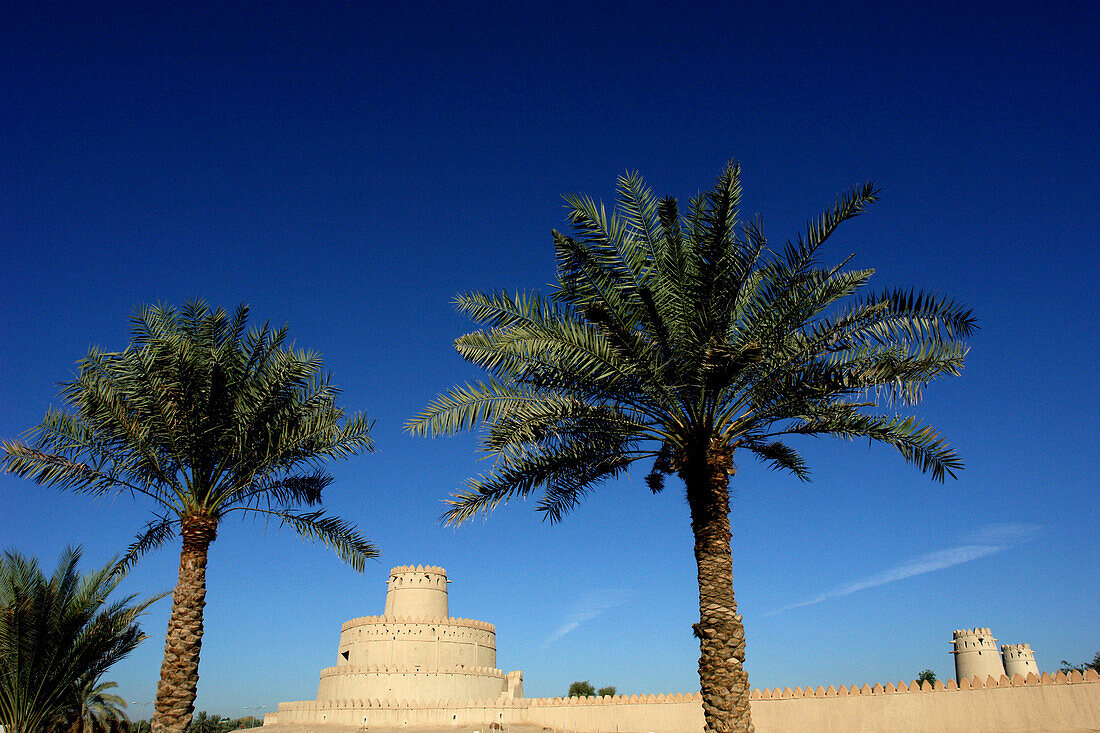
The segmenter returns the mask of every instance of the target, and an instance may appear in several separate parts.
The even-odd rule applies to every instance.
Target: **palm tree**
[[[566,196],[574,234],[553,233],[558,275],[555,294],[469,294],[458,297],[457,308],[485,327],[456,340],[459,355],[490,372],[491,380],[451,389],[406,425],[414,434],[439,435],[484,426],[481,449],[496,458],[493,468],[451,499],[443,521],[456,524],[509,500],[542,489],[538,510],[556,522],[593,488],[640,460],[652,461],[646,484],[656,494],[673,473],[684,482],[693,531],[698,572],[700,620],[694,627],[701,649],[699,672],[707,730],[751,731],[743,627],[732,588],[728,482],[735,472],[734,453],[741,450],[806,481],[809,469],[799,454],[780,438],[785,435],[860,436],[892,445],[908,460],[940,481],[962,464],[933,428],[876,406],[908,406],[919,402],[922,385],[939,376],[960,373],[966,349],[960,341],[975,328],[970,312],[924,293],[892,291],[855,297],[873,272],[818,265],[818,250],[842,222],[863,212],[877,196],[872,183],[853,189],[778,252],[769,247],[757,223],[739,223],[739,166],[730,162],[711,190],[692,199],[689,214],[681,218],[675,198],[656,199],[636,173],[619,178],[619,209],[610,213],[587,197]]]
[[[102,691],[114,683],[96,686],[94,682],[111,666],[129,654],[145,637],[137,621],[147,608],[166,593],[137,603],[133,595],[108,603],[108,598],[125,576],[114,563],[81,578],[77,568],[82,551],[69,547],[63,554],[54,573],[47,579],[36,562],[9,550],[0,559],[0,724],[10,733],[33,733],[70,730],[81,722],[81,702],[89,703],[88,686],[109,703]]]
[[[78,691],[79,698],[77,702],[79,709],[75,722],[69,729],[68,733],[126,733],[129,721],[124,710],[127,704],[124,699],[106,691],[117,687],[117,683],[110,681],[100,683],[97,678],[88,678]]]
[[[194,716],[187,729],[187,733],[216,733],[222,718],[218,715],[211,715],[204,711],[200,711]]]
[[[206,557],[222,520],[234,512],[247,512],[288,525],[304,537],[324,542],[359,572],[378,551],[349,524],[322,511],[298,511],[300,505],[316,506],[332,478],[319,465],[325,458],[344,457],[372,449],[368,421],[360,413],[347,418],[336,404],[337,391],[322,374],[320,356],[287,345],[287,328],[272,331],[267,325],[246,335],[247,307],[241,305],[233,316],[195,301],[178,310],[163,306],[143,308],[133,319],[132,342],[125,351],[107,354],[95,348],[80,364],[79,377],[63,386],[62,396],[73,412],[51,409],[32,435],[35,443],[4,442],[0,467],[43,484],[94,495],[123,492],[152,502],[155,515],[122,559],[123,566],[181,534],[182,551],[155,705],[154,732],[183,733],[190,719],[196,694],[206,591]]]

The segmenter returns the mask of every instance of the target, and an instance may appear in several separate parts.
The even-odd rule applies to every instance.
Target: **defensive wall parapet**
[[[505,674],[499,669],[480,667],[457,669],[450,667],[430,667],[413,670],[393,667],[358,667],[338,666],[325,669],[321,673],[318,689],[318,701],[332,703],[344,700],[365,698],[372,694],[382,694],[396,699],[421,700],[436,700],[459,694],[477,699],[497,699],[508,690]]]
[[[414,573],[425,573],[433,575],[441,575],[446,577],[446,570],[440,566],[420,565],[403,565],[394,567],[390,570],[391,575]]]
[[[342,632],[354,628],[363,627],[381,624],[396,624],[419,625],[427,624],[452,626],[484,630],[495,633],[495,624],[473,619],[451,617],[443,618],[392,616],[379,615],[371,616],[357,617],[344,622],[341,627]]]
[[[485,667],[471,667],[456,669],[450,666],[442,667],[423,667],[412,670],[402,666],[372,665],[358,666],[341,665],[322,669],[320,678],[343,675],[370,674],[380,674],[442,673],[460,675],[490,675],[498,677],[505,677],[501,669]]]
[[[1093,670],[1078,672],[992,678],[918,684],[919,682],[761,689],[753,689],[749,699],[758,733],[804,730],[826,733],[853,733],[877,731],[896,733],[1025,733],[1041,732],[1083,733],[1097,729],[1100,718],[1100,675]],[[415,701],[404,699],[351,699],[281,703],[275,716],[265,717],[265,725],[287,723],[336,723],[359,726],[446,725],[477,725],[527,723],[556,730],[685,733],[697,733],[703,726],[701,695],[695,693],[580,698],[515,698]]]

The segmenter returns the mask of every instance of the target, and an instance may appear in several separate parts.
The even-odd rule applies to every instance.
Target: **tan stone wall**
[[[795,730],[830,733],[1083,733],[1100,729],[1100,678],[1092,669],[1087,675],[1065,674],[979,680],[920,687],[916,682],[858,687],[752,690],[752,712],[758,733],[788,733]],[[281,703],[271,723],[339,723],[351,725],[487,725],[491,723],[531,723],[562,731],[597,733],[697,733],[704,725],[699,694],[604,697],[600,698],[561,698],[435,701],[430,703],[409,703],[395,699]]]

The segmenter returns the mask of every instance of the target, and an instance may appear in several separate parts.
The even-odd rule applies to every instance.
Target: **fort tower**
[[[336,666],[321,671],[317,702],[323,705],[351,699],[392,699],[409,701],[514,699],[523,695],[522,672],[513,672],[506,675],[496,667],[495,627],[488,622],[449,616],[446,572],[441,566],[396,566],[389,574],[384,614],[351,619],[342,625]]]
[[[976,676],[985,681],[990,675],[997,681],[1005,672],[1001,657],[990,629],[979,627],[980,628],[955,630],[953,634],[953,653],[955,657],[956,680],[970,679]]]
[[[428,566],[400,566],[392,569],[389,576],[384,615],[388,616],[413,618],[444,619],[448,617],[448,599],[446,571],[442,567]]]
[[[1034,655],[1028,643],[1011,645],[1002,645],[1001,649],[1005,673],[1011,679],[1016,673],[1026,678],[1029,673],[1033,673],[1038,677],[1039,671]]]

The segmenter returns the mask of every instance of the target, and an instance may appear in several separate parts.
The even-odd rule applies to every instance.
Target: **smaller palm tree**
[[[84,718],[84,711],[95,707],[95,719],[105,719],[114,696],[104,693],[114,683],[96,684],[101,675],[145,640],[137,620],[147,608],[166,594],[138,602],[133,594],[109,603],[107,599],[125,576],[114,563],[83,577],[76,570],[82,551],[71,547],[64,552],[53,575],[47,579],[36,561],[9,550],[0,559],[0,723],[8,733],[36,733],[72,730]]]
[[[193,718],[187,729],[187,733],[217,733],[218,724],[220,721],[220,716],[210,714],[204,710],[198,712]]]
[[[106,691],[117,687],[117,683],[111,681],[99,682],[97,678],[90,678],[79,688],[78,695],[79,714],[67,733],[125,733],[128,729],[129,720],[124,710],[127,704],[124,699]]]

